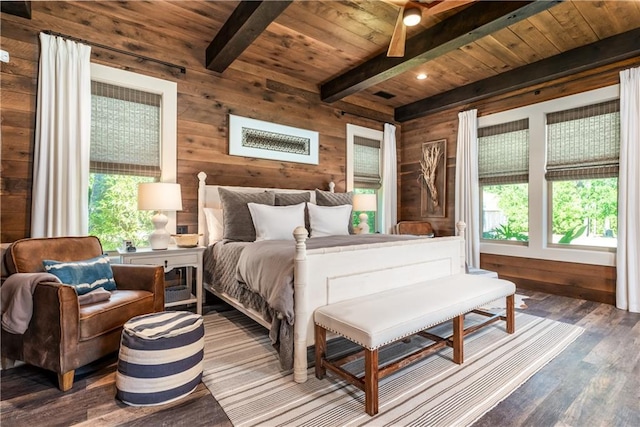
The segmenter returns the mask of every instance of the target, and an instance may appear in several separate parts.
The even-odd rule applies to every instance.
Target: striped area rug
[[[373,418],[364,413],[364,393],[329,374],[322,380],[316,379],[311,368],[306,384],[293,383],[291,371],[282,373],[265,329],[238,312],[232,311],[205,315],[205,357],[203,381],[229,417],[234,426],[345,426],[349,425],[396,426],[468,426],[505,398],[576,339],[584,330],[579,327],[521,313],[516,313],[516,334],[506,334],[503,321],[487,327],[465,338],[465,363],[459,366],[452,362],[451,348],[447,348],[382,380],[380,384],[380,413]],[[380,359],[391,358],[420,344],[419,338],[413,338],[409,344],[401,343],[380,352]],[[329,341],[329,354],[335,354],[350,345],[343,339]],[[352,368],[355,373],[362,368],[355,362]]]

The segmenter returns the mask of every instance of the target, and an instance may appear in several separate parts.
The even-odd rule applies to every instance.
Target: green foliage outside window
[[[153,230],[151,219],[153,212],[147,211],[138,211],[137,206],[137,191],[138,183],[145,182],[152,182],[154,178],[108,174],[97,174],[91,173],[89,183],[89,234],[99,237],[105,251],[113,251],[122,246],[122,240],[131,240],[136,247],[148,246],[147,237]]]
[[[490,185],[482,187],[483,195],[483,201],[486,206],[488,198],[493,197],[497,203],[500,215],[505,219],[498,224],[493,225],[491,229],[483,232],[483,238],[486,239],[528,241],[528,184],[507,184],[505,185]],[[488,220],[486,207],[485,206],[484,216],[486,222]],[[482,225],[486,227],[487,223]]]

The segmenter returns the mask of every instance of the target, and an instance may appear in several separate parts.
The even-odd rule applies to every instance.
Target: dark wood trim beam
[[[1,12],[21,17],[28,19],[31,19],[31,1],[2,1],[0,4],[0,10]]]
[[[400,122],[404,122],[448,109],[465,105],[494,96],[510,92],[616,62],[635,57],[640,56],[640,28],[639,28],[586,45],[486,79],[396,108],[395,113],[395,119]]]
[[[387,57],[386,51],[339,76],[321,85],[321,99],[325,102],[333,102],[360,91],[391,78],[506,27],[550,8],[563,0],[537,0],[535,1],[480,1],[475,3],[449,18],[407,40],[404,57],[400,58]]]
[[[275,19],[291,4],[292,0],[282,1],[268,1],[241,1],[210,44],[206,50],[206,68],[221,73],[264,31],[271,22]]]

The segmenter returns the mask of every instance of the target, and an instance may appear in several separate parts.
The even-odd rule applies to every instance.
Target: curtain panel
[[[466,261],[469,267],[480,268],[480,257],[479,196],[478,173],[478,142],[477,109],[458,113],[459,123],[457,141],[456,166],[455,201],[455,224],[462,220],[466,225],[465,237],[466,243]]]
[[[31,221],[31,237],[50,237],[84,235],[88,234],[88,190],[90,153],[91,97],[90,47],[62,38],[40,33],[41,50],[39,68],[34,157],[34,164]]]
[[[396,143],[396,126],[385,122],[384,129],[382,147],[382,178],[383,182],[382,199],[382,232],[390,234],[397,221],[397,166]]]
[[[638,166],[640,161],[640,68],[627,69],[620,72],[620,127],[621,131],[620,140],[618,215],[617,280],[616,291],[616,307],[633,312],[640,312],[640,267],[638,263],[640,256],[640,174]]]

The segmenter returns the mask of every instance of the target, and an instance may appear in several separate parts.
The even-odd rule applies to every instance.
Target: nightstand
[[[186,279],[186,284],[188,289],[192,289],[192,269],[196,267],[196,295],[191,294],[190,298],[164,304],[169,307],[195,303],[198,315],[202,313],[202,266],[204,247],[182,248],[171,246],[165,250],[153,250],[149,248],[141,248],[134,252],[127,252],[118,248],[121,263],[126,264],[160,265],[164,267],[165,274],[175,268],[186,267],[187,272]]]

